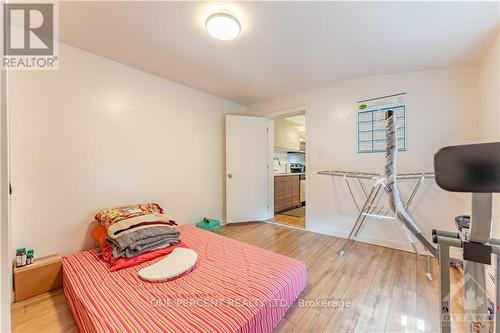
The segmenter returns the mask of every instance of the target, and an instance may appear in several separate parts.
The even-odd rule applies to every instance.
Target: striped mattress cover
[[[63,258],[63,286],[68,303],[81,332],[271,332],[306,286],[306,268],[302,262],[247,244],[196,228],[190,225],[178,226],[185,245],[198,253],[198,263],[193,271],[172,281],[159,283],[141,281],[137,274],[139,270],[161,259],[156,259],[138,266],[111,272],[94,250],[79,252]]]

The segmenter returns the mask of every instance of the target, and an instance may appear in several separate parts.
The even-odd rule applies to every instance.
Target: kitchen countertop
[[[306,173],[275,173],[274,175],[275,177],[280,176],[285,176],[300,175],[306,175]]]

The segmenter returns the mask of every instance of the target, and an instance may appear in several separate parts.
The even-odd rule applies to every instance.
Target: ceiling
[[[363,76],[477,64],[497,31],[499,19],[499,2],[233,2],[218,3],[196,2],[61,2],[59,8],[60,38],[63,42],[185,85],[244,105],[248,105],[345,79]],[[239,18],[243,31],[235,41],[221,41],[210,38],[204,27],[205,17],[219,9],[230,10]]]
[[[295,116],[287,117],[286,119],[293,122],[298,125],[302,127],[305,127],[305,115],[299,115]]]

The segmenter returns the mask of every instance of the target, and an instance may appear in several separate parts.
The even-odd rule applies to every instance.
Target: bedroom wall
[[[10,332],[10,310],[12,287],[12,270],[10,254],[10,238],[9,206],[8,183],[9,176],[8,159],[8,115],[6,99],[7,93],[7,87],[6,82],[7,72],[4,70],[0,70],[0,252],[0,318],[0,332]],[[3,15],[2,10],[0,7],[0,15]]]
[[[457,68],[367,77],[345,81],[288,96],[248,107],[249,112],[256,115],[264,115],[288,109],[296,111],[302,108],[306,109],[307,157],[308,162],[307,189],[307,222],[310,230],[346,238],[353,224],[356,210],[343,180],[317,175],[312,172],[329,169],[375,172],[383,172],[384,153],[360,154],[356,153],[356,101],[397,93],[406,92],[408,127],[408,150],[399,154],[398,161],[399,172],[424,171],[433,171],[433,155],[441,146],[475,142],[477,67],[472,67]],[[428,236],[433,228],[454,230],[453,219],[456,215],[468,213],[470,205],[468,195],[448,193],[438,188],[433,182],[428,182],[414,200],[412,212]],[[411,250],[398,225],[393,222],[373,220],[368,222],[359,239],[372,243]],[[408,197],[410,187],[401,183],[403,197]]]
[[[479,65],[478,86],[478,124],[477,133],[479,142],[500,141],[500,33],[494,41],[493,40],[488,50]],[[494,237],[500,238],[500,195],[494,194],[494,201],[493,228]]]
[[[95,212],[107,207],[133,203],[153,201],[158,203],[180,224],[193,223],[203,216],[223,218],[223,114],[244,112],[242,106],[214,97],[161,78],[83,51],[61,43],[59,71],[37,71],[13,72],[9,78],[11,126],[11,168],[14,193],[12,197],[12,248],[25,247],[34,248],[36,256],[58,253],[63,255],[92,246],[89,234]]]
[[[494,141],[499,139],[500,133],[500,88],[499,79],[500,67],[499,36],[491,44],[488,50],[479,65],[478,88],[478,139],[485,141]]]

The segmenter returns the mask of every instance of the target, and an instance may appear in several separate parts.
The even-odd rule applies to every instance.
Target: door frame
[[[264,116],[268,118],[268,156],[269,162],[268,175],[269,179],[268,194],[268,205],[272,216],[274,216],[274,168],[272,167],[274,163],[274,148],[275,144],[274,121],[277,119],[289,117],[302,114],[306,117],[305,128],[306,150],[305,156],[306,176],[306,188],[305,199],[306,203],[305,230],[309,230],[309,221],[308,214],[309,210],[307,207],[307,202],[309,202],[310,178],[309,157],[308,133],[307,108],[305,105],[301,105],[272,112]],[[273,223],[270,220],[265,222]]]

